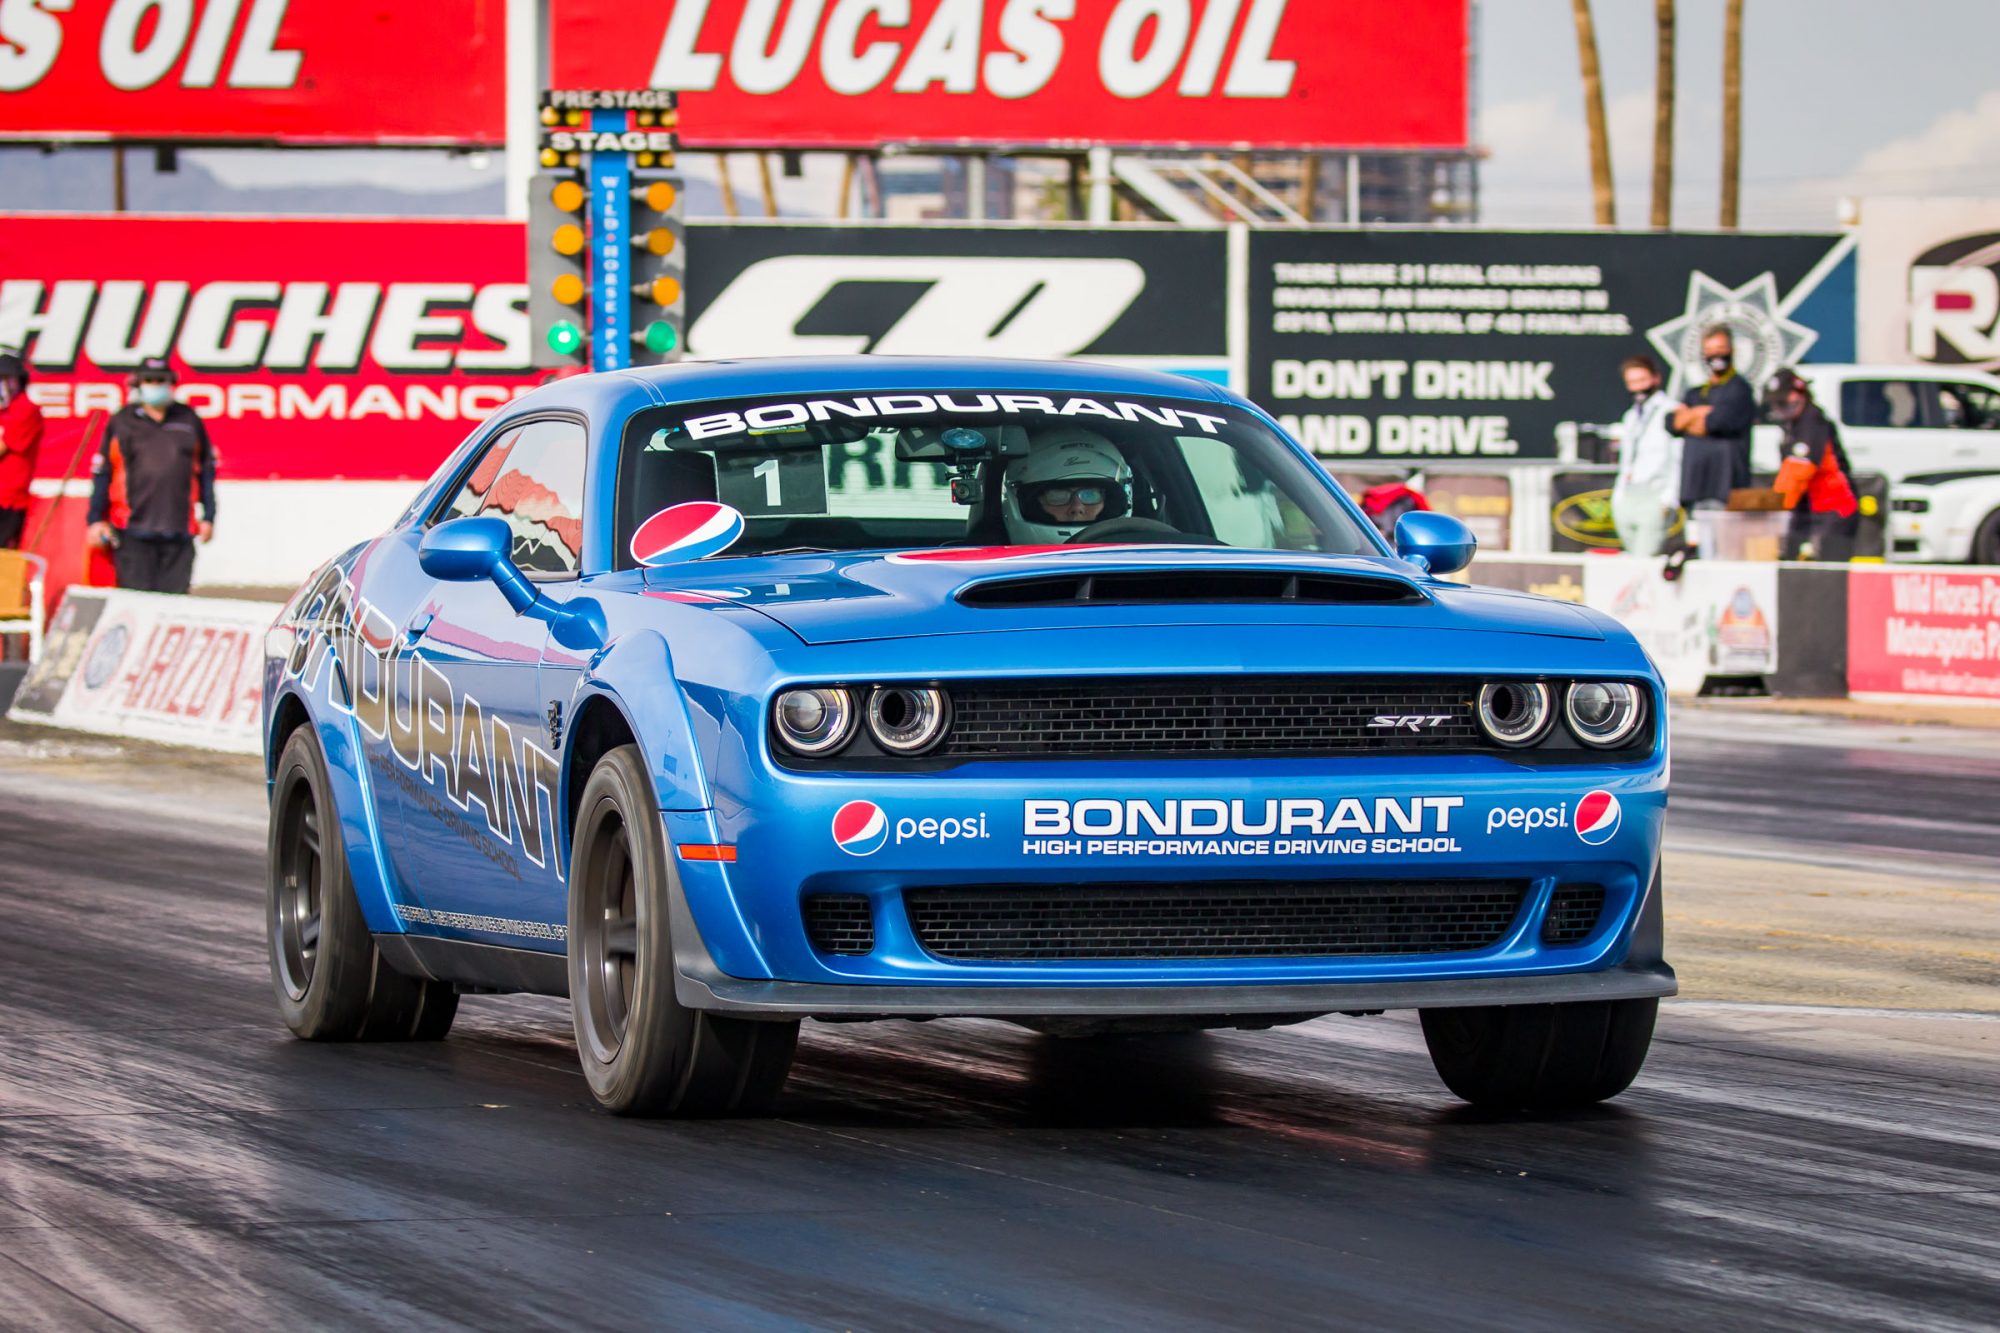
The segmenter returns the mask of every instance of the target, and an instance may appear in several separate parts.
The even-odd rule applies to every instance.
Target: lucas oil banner
[[[501,145],[506,139],[502,113],[506,0],[3,0],[0,4],[0,140],[124,139],[325,144]]]
[[[1647,353],[1668,367],[1671,391],[1701,377],[1699,345],[1703,330],[1721,324],[1735,333],[1739,371],[1754,381],[1782,364],[1853,359],[1855,299],[1851,239],[1821,235],[1693,235],[1320,230],[1251,233],[1246,391],[1323,458],[1392,460],[1414,466],[1446,460],[1504,461],[1554,458],[1564,424],[1615,421],[1628,403],[1617,369],[1626,357]]]
[[[683,137],[691,146],[869,147],[881,144],[1076,144],[1458,149],[1468,144],[1468,6],[1461,0],[1350,4],[1319,0],[973,0],[552,0],[553,78],[557,87],[668,87],[682,92]]]

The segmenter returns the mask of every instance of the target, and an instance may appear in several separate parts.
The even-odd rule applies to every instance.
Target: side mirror
[[[607,627],[603,610],[592,598],[576,597],[565,601],[545,599],[512,561],[512,532],[505,521],[495,517],[475,516],[449,520],[428,530],[419,542],[418,559],[424,574],[443,582],[492,581],[514,612],[548,623],[554,638],[565,647],[587,651],[602,647],[607,640]]]
[[[1457,519],[1438,512],[1420,510],[1406,513],[1396,523],[1394,542],[1398,555],[1404,559],[1421,565],[1431,575],[1443,575],[1464,569],[1472,562],[1477,546],[1477,539],[1467,526]]]
[[[525,613],[536,603],[539,594],[511,560],[512,532],[505,521],[496,517],[478,516],[452,519],[428,529],[421,539],[418,552],[419,565],[425,574],[442,582],[474,582],[488,579],[495,584],[516,613]]]

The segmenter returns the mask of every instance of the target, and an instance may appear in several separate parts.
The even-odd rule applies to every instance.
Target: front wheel
[[[1498,1110],[1553,1110],[1583,1106],[1616,1096],[1631,1084],[1647,1057],[1657,1014],[1657,998],[1556,1004],[1432,1009],[1420,1012],[1425,1039],[1438,1074],[1453,1093],[1476,1106]]]
[[[569,906],[569,984],[579,1058],[593,1096],[604,1108],[621,1115],[694,1117],[761,1113],[774,1101],[790,1069],[799,1023],[732,1019],[688,1008],[677,999],[669,917],[674,870],[666,852],[657,801],[637,745],[612,749],[598,762],[583,791],[572,845]]]
[[[1979,565],[2000,565],[2000,510],[1985,518],[1976,532],[1971,551],[1971,563]]]

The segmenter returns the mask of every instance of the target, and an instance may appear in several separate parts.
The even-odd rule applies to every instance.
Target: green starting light
[[[678,342],[677,333],[673,325],[665,321],[655,321],[648,324],[638,338],[648,350],[655,354],[665,354],[674,350]]]
[[[550,326],[546,335],[547,345],[555,352],[562,355],[573,355],[579,352],[584,344],[584,334],[578,325],[570,321],[557,321]]]

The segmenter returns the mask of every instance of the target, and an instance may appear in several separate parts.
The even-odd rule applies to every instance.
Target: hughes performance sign
[[[210,422],[224,479],[395,479],[427,476],[470,428],[538,381],[529,365],[522,228],[516,223],[464,221],[264,220],[0,215],[0,347],[24,347],[34,377],[29,391],[55,423],[124,404],[128,372],[147,356],[168,356],[183,376],[179,396]]]
[[[210,423],[226,480],[387,480],[425,477],[477,423],[540,381],[530,363],[522,227],[499,221],[252,220],[0,215],[0,347],[24,347],[34,376],[29,391],[57,428],[126,401],[125,376],[146,356],[170,356],[182,377],[179,395]],[[698,357],[874,352],[1095,359],[1221,379],[1226,378],[1224,240],[1220,233],[1144,227],[1051,232],[972,228],[709,225],[690,229],[690,344]],[[43,471],[60,476],[66,452],[45,448]]]
[[[504,0],[0,0],[0,140],[161,139],[315,144],[348,143],[497,145],[503,142]]]
[[[884,143],[965,144],[1081,144],[1463,149],[1468,141],[1468,7],[1465,0],[1340,4],[1319,0],[685,0],[552,0],[553,84],[665,88],[682,92],[684,142],[697,146],[861,147]]]
[[[1787,362],[1852,358],[1855,288],[1850,241],[1832,236],[1537,234],[1445,230],[1428,232],[1338,231],[1254,232],[1251,239],[1247,392],[1320,456],[1409,462],[1554,458],[1564,423],[1615,421],[1627,404],[1617,366],[1630,355],[1649,352],[1670,368],[1675,388],[1701,377],[1699,343],[1703,329],[1722,323],[1736,331],[1739,368],[1754,379]]]

